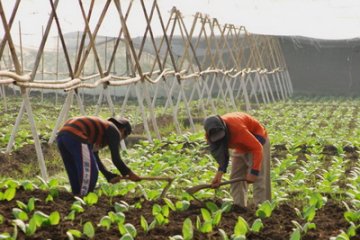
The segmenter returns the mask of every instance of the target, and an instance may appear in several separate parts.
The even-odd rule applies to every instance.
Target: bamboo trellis
[[[152,142],[151,127],[157,138],[161,138],[155,110],[157,100],[162,96],[166,99],[164,109],[170,108],[176,132],[181,134],[182,130],[179,121],[180,106],[183,106],[192,130],[195,130],[194,117],[203,117],[210,112],[216,113],[220,103],[229,111],[241,110],[238,102],[243,102],[246,112],[251,108],[251,101],[267,103],[288,98],[294,92],[279,41],[276,37],[250,34],[245,27],[231,24],[221,25],[217,20],[199,12],[194,15],[192,24],[187,26],[181,12],[174,7],[171,11],[167,21],[163,20],[162,10],[156,0],[150,1],[138,0],[130,1],[126,7],[121,0],[105,0],[95,26],[91,29],[90,21],[94,21],[95,0],[91,0],[88,6],[79,0],[78,3],[84,28],[77,45],[76,53],[72,60],[61,25],[57,8],[60,0],[50,0],[51,11],[31,70],[24,70],[22,48],[15,45],[12,37],[15,33],[11,29],[19,7],[21,7],[21,0],[16,0],[9,20],[0,0],[0,12],[3,28],[3,34],[0,46],[0,96],[3,100],[5,111],[7,107],[6,103],[5,86],[18,86],[23,100],[6,151],[11,151],[22,117],[26,111],[32,132],[42,176],[46,180],[47,173],[30,101],[29,90],[39,90],[44,89],[56,91],[62,90],[66,92],[66,97],[49,141],[51,144],[54,140],[58,129],[67,118],[75,96],[81,114],[97,115],[105,98],[112,115],[116,114],[110,89],[123,88],[122,115],[131,93],[135,91],[135,95],[139,108],[147,138]],[[67,68],[66,77],[59,79],[65,73],[59,74],[59,61],[57,56],[57,72],[45,80],[36,78],[38,73],[45,74],[44,67],[39,71],[39,66],[44,63],[45,46],[52,28],[56,28],[58,35],[57,53],[59,49],[60,41]],[[101,61],[101,55],[98,51],[98,33],[110,8],[115,9],[118,15],[119,29],[114,29],[113,48],[110,56],[106,55],[105,65]],[[86,113],[82,99],[79,92],[85,89],[100,89],[95,113]],[[135,44],[128,21],[129,15],[134,12],[143,17],[144,33],[140,41]],[[125,52],[126,57],[124,61],[116,64],[126,66],[126,72],[119,74],[115,71],[116,58],[120,51]],[[89,56],[93,57],[94,72],[90,74],[85,71],[86,65],[91,61]],[[160,27],[160,36],[155,36],[154,30],[156,22]],[[133,5],[134,1],[140,4],[136,9]],[[195,103],[197,110],[193,110]],[[6,45],[8,50],[6,55]]]

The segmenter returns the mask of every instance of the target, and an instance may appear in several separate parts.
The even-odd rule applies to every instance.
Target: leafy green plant
[[[186,218],[183,223],[182,232],[182,236],[178,235],[170,237],[170,240],[189,240],[193,239],[194,235],[194,232],[192,222],[190,218]]]
[[[161,206],[157,204],[154,204],[152,208],[152,213],[155,218],[157,222],[157,224],[162,225],[169,223],[168,216],[169,218],[169,213],[170,213],[168,205]]]
[[[107,216],[102,217],[99,224],[98,225],[107,228],[105,229],[110,229],[111,224],[123,224],[125,221],[125,217],[124,213],[120,212],[116,212],[110,211]]]
[[[32,181],[26,180],[22,182],[21,181],[21,186],[22,186],[24,190],[28,191],[32,191],[37,188],[38,188]]]
[[[146,217],[141,216],[140,219],[140,224],[146,234],[151,230],[155,228],[156,224],[156,219],[154,219],[149,225],[146,219],[144,218]]]
[[[83,199],[86,205],[91,206],[97,203],[98,201],[98,195],[95,193],[91,192],[89,193],[85,196],[84,197]]]
[[[26,213],[30,213],[30,212],[34,211],[35,207],[35,201],[38,200],[33,197],[31,197],[28,202],[29,203],[25,204],[22,202],[18,200],[15,202],[17,202],[17,206],[21,209],[25,211]]]
[[[5,192],[0,192],[0,201],[7,200],[5,201],[10,201],[15,198],[16,192],[16,188],[14,187],[10,187],[5,190]]]
[[[240,216],[239,216],[236,224],[234,228],[234,232],[232,236],[232,239],[246,239],[246,236],[249,230],[249,226],[246,220]]]
[[[83,226],[83,234],[89,238],[91,239],[94,238],[95,234],[95,229],[90,221],[86,222]]]
[[[252,225],[250,229],[250,231],[257,233],[260,232],[264,225],[263,224],[261,219],[259,218],[255,220]]]
[[[82,205],[85,204],[83,200],[81,198],[77,198],[77,199],[71,206],[70,210],[71,210],[69,214],[67,215],[65,219],[72,221],[75,219],[76,215],[76,214],[84,212],[84,207],[83,209]]]
[[[53,199],[59,195],[58,184],[59,184],[57,179],[52,179],[48,182],[43,179],[42,177],[38,176],[37,177],[40,181],[40,183],[39,188],[45,191],[48,191],[49,193],[45,200],[46,202],[50,202],[54,200]]]
[[[316,229],[316,225],[315,223],[307,222],[303,225],[299,224],[297,221],[293,220],[291,222],[295,225],[295,229],[294,227],[292,234],[290,236],[290,240],[300,240],[302,236],[306,234],[310,229]]]
[[[13,220],[13,222],[16,226],[20,228],[20,229],[27,237],[31,236],[35,234],[36,230],[37,229],[35,220],[30,220],[28,224],[23,221],[19,219],[17,219]]]
[[[129,210],[130,206],[124,201],[122,201],[119,203],[116,202],[114,205],[114,208],[116,212],[127,212]]]
[[[276,203],[274,202],[275,201],[271,202],[267,200],[266,200],[258,206],[258,208],[256,212],[256,216],[262,218],[266,218],[271,216],[272,212],[275,208],[276,207]]]
[[[122,234],[120,235],[130,234],[131,237],[135,238],[137,234],[137,231],[135,227],[131,224],[129,223],[125,223],[127,224],[118,224],[119,232]]]
[[[40,211],[35,211],[31,219],[30,218],[30,222],[33,218],[35,222],[37,227],[46,226],[55,225],[59,224],[60,220],[60,213],[57,211],[51,212],[50,215],[48,215]]]
[[[68,239],[72,240],[77,238],[81,238],[84,236],[90,239],[93,239],[95,235],[95,229],[93,225],[90,221],[87,221],[83,226],[82,232],[78,230],[74,229],[69,229],[66,233]]]
[[[175,204],[176,210],[179,211],[186,211],[190,206],[190,202],[186,200],[180,200],[182,201],[177,201]]]
[[[0,225],[4,223],[5,219],[5,217],[4,216],[0,214]]]
[[[13,208],[12,211],[13,216],[17,219],[24,221],[27,221],[29,219],[28,215],[24,210],[17,208]]]

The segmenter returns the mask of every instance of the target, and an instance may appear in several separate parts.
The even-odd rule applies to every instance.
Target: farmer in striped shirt
[[[221,116],[215,115],[207,117],[204,122],[204,128],[211,153],[219,165],[218,171],[212,181],[212,187],[218,187],[231,159],[232,165],[230,179],[242,177],[247,181],[238,182],[231,184],[231,194],[234,200],[234,204],[243,207],[247,207],[247,198],[248,184],[253,184],[253,194],[255,205],[271,199],[270,161],[270,145],[268,136],[264,127],[253,117],[248,114],[240,112],[235,112],[226,114]]]
[[[69,179],[73,195],[83,196],[94,190],[98,177],[99,169],[108,182],[114,182],[114,179],[118,179],[118,175],[108,171],[99,158],[98,151],[106,146],[109,147],[113,163],[122,175],[133,181],[140,181],[139,176],[132,172],[122,160],[119,153],[119,149],[120,141],[128,136],[131,132],[131,125],[127,119],[119,117],[111,118],[104,120],[98,117],[90,116],[84,116],[69,119],[59,131],[57,137],[57,142]]]

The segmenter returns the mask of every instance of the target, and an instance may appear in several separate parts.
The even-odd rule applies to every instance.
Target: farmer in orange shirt
[[[247,181],[238,182],[231,184],[231,194],[234,200],[234,204],[243,207],[247,207],[247,198],[248,184],[253,184],[253,197],[256,205],[267,200],[271,200],[270,160],[270,145],[268,136],[264,127],[253,117],[248,114],[241,112],[235,112],[226,114],[221,116],[215,115],[207,117],[204,122],[204,128],[206,132],[206,136],[210,149],[212,155],[216,160],[219,165],[218,171],[212,181],[211,185],[215,188],[219,186],[223,175],[226,171],[231,157],[232,165],[230,179],[242,177]]]

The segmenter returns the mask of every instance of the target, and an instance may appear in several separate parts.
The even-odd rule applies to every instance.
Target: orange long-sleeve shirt
[[[249,152],[253,154],[253,162],[252,171],[259,172],[261,168],[261,163],[262,159],[263,151],[262,145],[267,137],[267,133],[265,129],[258,120],[248,114],[241,112],[233,112],[235,113],[230,113],[220,116],[225,123],[228,129],[229,137],[228,148],[234,150],[239,153],[245,153]]]

